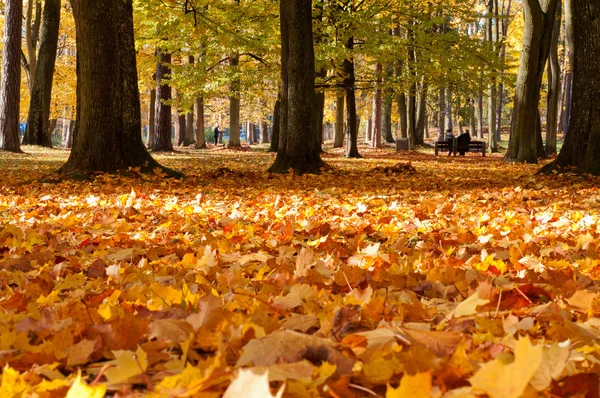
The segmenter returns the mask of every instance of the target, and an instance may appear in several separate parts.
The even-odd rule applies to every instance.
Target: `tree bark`
[[[230,107],[230,139],[227,146],[230,148],[237,148],[241,146],[240,137],[240,82],[238,66],[239,66],[239,53],[234,53],[230,55],[230,66],[233,70],[235,76],[231,84]]]
[[[324,112],[325,100],[325,92],[321,90],[322,91],[315,91],[314,95],[315,97],[313,105],[313,124],[312,128],[317,144],[319,152],[322,152],[322,145],[323,137],[322,139],[323,127]],[[317,77],[322,78],[326,77],[327,71],[324,67],[317,73]]]
[[[483,139],[484,135],[483,130],[483,124],[484,126],[483,120],[484,116],[483,109],[483,93],[481,90],[478,95],[477,108],[477,115],[478,123],[477,132],[477,136],[479,139]]]
[[[545,148],[546,154],[551,155],[557,152],[557,137],[558,123],[561,82],[561,73],[558,54],[558,44],[561,27],[562,9],[559,2],[556,8],[556,20],[554,24],[551,43],[547,73],[548,77],[548,85],[546,135]]]
[[[438,141],[443,141],[445,138],[445,134],[446,130],[445,126],[446,116],[446,91],[445,87],[439,88],[439,111],[438,118],[439,116],[438,126],[439,128]]]
[[[343,71],[345,76],[343,84],[346,90],[347,128],[346,157],[351,158],[363,158],[358,151],[358,129],[355,90],[355,66],[353,57],[351,56],[344,60],[343,65]],[[345,44],[346,48],[352,52],[354,49],[354,37],[349,37]]]
[[[134,37],[132,0],[71,0],[76,29],[77,55],[77,129],[72,151],[66,164],[59,170],[63,173],[83,173],[99,171],[107,172],[126,171],[132,167],[138,167],[143,172],[152,172],[156,167],[161,168],[174,176],[180,174],[161,167],[149,154],[143,144],[141,136],[141,117]]]
[[[278,152],[279,144],[279,134],[281,126],[281,100],[282,96],[279,92],[274,105],[272,130],[271,137],[271,144],[268,152]]]
[[[381,148],[382,142],[381,138],[382,126],[382,100],[381,79],[382,67],[381,63],[377,62],[375,66],[375,70],[374,72],[377,80],[375,92],[373,96],[373,105],[372,109],[373,113],[372,120],[373,118],[373,130],[371,142],[371,147],[376,148]]]
[[[549,52],[556,12],[557,0],[547,0],[544,10],[538,0],[524,0],[525,30],[523,48],[515,93],[514,107],[511,133],[508,150],[504,160],[531,163],[537,163],[538,156],[543,155],[543,147],[538,149],[538,143],[541,139],[540,123],[538,119],[538,109],[543,72]]]
[[[321,168],[324,164],[320,158],[318,143],[312,127],[313,123],[315,92],[315,64],[312,29],[312,0],[281,0],[280,5],[281,31],[282,77],[283,92],[282,105],[282,119],[277,156],[269,171],[276,173],[286,173],[291,169],[298,175],[309,173],[319,173]]]
[[[60,20],[61,0],[46,0],[45,2],[41,32],[40,46],[31,94],[29,112],[26,131],[23,140],[23,144],[30,145],[39,145],[45,147],[52,147],[51,139],[46,134],[49,127],[49,121],[52,91],[52,87],[57,51]]]
[[[156,109],[156,88],[152,88],[150,91],[150,97],[148,113],[149,115],[148,126],[149,126],[148,130],[148,134],[147,147],[152,148],[154,144],[155,135]]]
[[[600,41],[596,38],[600,37],[600,24],[598,24],[598,15],[600,15],[600,0],[566,0],[571,12],[565,16],[572,19],[568,22],[572,24],[574,57],[573,62],[573,104],[569,130],[563,146],[557,158],[551,163],[542,168],[541,172],[551,172],[558,169],[575,167],[578,171],[600,176],[600,106],[600,76],[597,72],[597,64],[600,57]]]
[[[171,138],[171,126],[172,122],[171,107],[169,103],[172,97],[171,87],[166,79],[170,78],[171,70],[170,66],[171,62],[171,54],[164,50],[158,49],[159,58],[157,63],[156,78],[157,85],[156,92],[156,123],[154,144],[152,148],[153,152],[173,151],[173,146]]]
[[[21,52],[22,6],[22,0],[6,0],[4,13],[5,17],[4,24],[4,33],[2,59],[2,70],[0,88],[0,147],[4,150],[15,152],[21,152],[19,140],[20,128],[19,118],[20,110],[20,87],[21,77],[20,62]]]
[[[344,95],[338,95],[336,102],[336,119],[334,141],[334,148],[340,148],[343,146],[344,138],[344,106],[345,100]]]
[[[205,137],[204,128],[205,121],[204,106],[204,97],[196,97],[195,103],[195,107],[196,135],[196,140],[195,149],[202,149],[207,148]]]
[[[33,0],[29,0],[28,3],[25,21],[25,45],[27,53],[27,67],[25,70],[28,81],[28,87],[30,94],[33,92],[34,82],[37,64],[37,42],[39,35],[41,12],[42,8],[41,5],[41,1]],[[33,15],[33,4],[35,4],[35,15]]]
[[[417,116],[415,136],[415,145],[424,145],[424,140],[426,131],[426,125],[427,111],[426,107],[428,91],[428,85],[424,80],[421,85],[418,94],[417,111]]]

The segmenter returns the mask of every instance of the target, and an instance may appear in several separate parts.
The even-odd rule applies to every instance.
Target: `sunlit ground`
[[[218,397],[236,377],[235,368],[257,366],[270,369],[272,388],[286,384],[286,396],[346,396],[385,395],[387,383],[396,388],[405,373],[425,375],[418,380],[441,394],[462,387],[481,393],[492,388],[467,379],[501,353],[518,357],[569,339],[578,356],[562,355],[556,381],[595,372],[599,359],[593,343],[600,335],[597,310],[600,263],[598,242],[599,178],[573,175],[536,176],[539,165],[504,164],[500,155],[434,156],[432,149],[400,153],[359,147],[364,159],[344,159],[342,150],[327,146],[323,158],[331,168],[319,176],[270,175],[266,171],[275,156],[260,149],[236,151],[219,148],[205,150],[183,149],[155,156],[161,164],[184,172],[185,180],[164,179],[159,176],[97,176],[89,181],[55,181],[51,173],[67,160],[68,151],[23,147],[25,154],[0,153],[0,247],[1,315],[0,364],[14,367],[28,392],[66,391],[80,368],[86,381],[127,395],[133,388],[155,396],[176,396],[186,390]],[[563,397],[567,393],[551,378],[540,389]],[[374,169],[399,164],[411,164],[398,173],[384,173]],[[529,335],[532,345],[517,347],[516,340]],[[56,380],[54,387],[41,386],[41,380]],[[131,369],[140,354],[145,362]],[[263,355],[267,346],[274,355]]]

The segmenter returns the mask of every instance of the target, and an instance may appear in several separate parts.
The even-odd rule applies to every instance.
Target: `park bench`
[[[486,149],[486,143],[482,141],[471,140],[468,148],[467,152],[477,152],[481,153],[483,157],[485,157]],[[449,145],[448,141],[436,141],[434,145],[435,156],[438,156],[438,152],[442,150],[442,153],[449,153]],[[454,137],[453,142],[453,153],[455,157],[458,151],[457,144],[457,139],[458,138]]]

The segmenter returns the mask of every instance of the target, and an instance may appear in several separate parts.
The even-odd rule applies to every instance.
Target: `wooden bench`
[[[486,143],[483,141],[479,141],[471,140],[469,144],[468,152],[477,152],[481,153],[484,158],[486,154]],[[438,152],[441,151],[447,153],[449,152],[449,143],[446,141],[435,141],[434,148],[435,156],[438,156]],[[454,137],[453,144],[453,149],[452,151],[455,157],[458,151],[457,146],[457,139],[458,138]]]

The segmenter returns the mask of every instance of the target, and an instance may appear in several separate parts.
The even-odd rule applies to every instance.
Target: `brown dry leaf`
[[[149,339],[160,338],[175,343],[180,343],[189,339],[194,332],[194,328],[188,322],[176,319],[161,319],[150,322]]]
[[[351,373],[354,361],[342,354],[339,350],[338,345],[330,340],[289,330],[275,332],[265,337],[251,341],[243,347],[243,352],[236,364],[237,368],[250,365],[259,366],[269,366],[281,363],[289,363],[298,362],[305,359],[313,363],[329,362],[336,365],[337,369],[336,373],[340,375]]]

